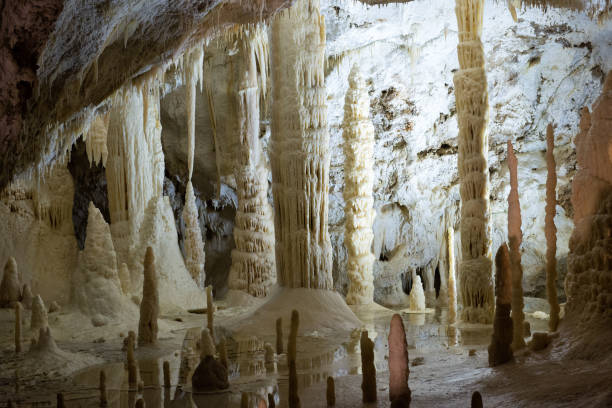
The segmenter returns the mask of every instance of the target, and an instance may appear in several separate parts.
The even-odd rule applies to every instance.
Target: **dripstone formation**
[[[513,356],[511,345],[513,338],[513,322],[510,316],[512,297],[512,273],[507,245],[503,244],[498,250],[495,258],[496,272],[495,287],[496,301],[496,305],[493,326],[493,335],[488,350],[488,360],[490,366],[496,366],[502,364],[511,360]]]

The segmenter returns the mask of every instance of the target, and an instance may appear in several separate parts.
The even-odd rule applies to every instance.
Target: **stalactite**
[[[96,116],[92,122],[86,135],[86,150],[89,161],[91,165],[95,165],[99,163],[106,167],[106,163],[108,155],[107,142],[107,137],[109,121],[110,116],[107,114]]]
[[[362,370],[362,381],[361,385],[362,393],[362,399],[364,403],[375,402],[377,399],[376,392],[377,394],[376,379],[376,369],[374,363],[374,343],[369,339],[367,331],[362,331],[360,339]]]
[[[0,285],[0,307],[6,308],[11,306],[21,298],[21,291],[16,260],[11,255],[5,265],[1,284]]]
[[[497,252],[495,259],[496,272],[495,279],[496,304],[491,343],[488,348],[488,360],[490,366],[496,366],[507,362],[511,360],[513,356],[511,345],[513,338],[513,322],[510,316],[512,297],[512,269],[511,269],[509,252],[506,244],[504,243]]]
[[[373,265],[375,258],[371,251],[373,236],[372,227],[375,215],[373,208],[373,168],[374,128],[369,117],[370,102],[365,81],[356,64],[352,69],[349,79],[349,88],[346,95],[345,101],[343,129],[345,158],[344,169],[345,185],[344,189],[345,211],[345,244],[348,253],[347,270],[349,281],[349,288],[346,299],[348,304],[367,304],[373,302]]]
[[[489,323],[492,317],[493,297],[493,286],[490,254],[489,187],[487,156],[488,140],[486,129],[488,114],[488,100],[486,74],[484,68],[484,52],[480,37],[482,28],[484,0],[456,0],[456,13],[459,31],[458,53],[460,68],[454,75],[455,91],[459,130],[459,145],[458,164],[460,183],[461,205],[461,234],[462,260],[460,264],[460,287],[463,303],[462,318],[469,322]]]
[[[549,327],[550,331],[556,331],[558,326],[559,316],[559,306],[557,297],[556,282],[557,273],[556,266],[556,258],[557,240],[556,236],[557,230],[554,222],[554,218],[556,214],[556,206],[557,202],[556,195],[557,176],[556,171],[556,165],[554,155],[554,134],[552,124],[548,124],[546,137],[547,141],[546,159],[547,165],[546,197],[545,234],[547,244],[546,259],[546,280],[547,296],[550,307],[550,314]]]
[[[143,293],[140,308],[140,316],[138,334],[138,342],[139,346],[157,343],[158,325],[159,303],[159,298],[157,280],[158,282],[155,266],[155,260],[152,248],[148,247],[146,251],[144,263],[144,270]]]
[[[254,296],[262,297],[267,295],[271,286],[276,282],[276,270],[274,250],[274,225],[271,207],[267,198],[268,187],[267,174],[259,140],[260,128],[260,93],[266,93],[258,88],[257,74],[258,56],[257,51],[264,33],[260,28],[249,32],[240,40],[240,54],[243,58],[237,65],[237,77],[234,82],[236,87],[235,108],[237,123],[237,143],[235,143],[234,174],[237,186],[238,204],[234,229],[234,237],[236,248],[232,252],[232,264],[228,281],[229,288],[244,291]]]
[[[47,175],[43,176],[40,172],[36,177],[36,188],[34,188],[32,194],[35,208],[38,219],[45,222],[53,228],[59,228],[66,221],[72,221],[72,214],[74,191],[74,183],[71,175],[67,168],[66,162],[54,165]]]
[[[199,81],[201,91],[203,80],[203,51],[201,46],[197,46],[184,56],[186,60],[184,72],[184,81],[186,88],[187,125],[188,133],[187,137],[188,141],[187,147],[188,157],[188,180],[191,181],[193,170],[195,147],[195,123],[196,101],[196,85]]]
[[[511,141],[508,139],[507,146],[508,155],[507,160],[510,177],[510,193],[508,197],[508,238],[510,250],[510,263],[512,279],[512,300],[511,304],[513,327],[513,339],[512,346],[513,350],[519,350],[525,346],[523,331],[524,314],[523,311],[524,304],[522,282],[523,272],[521,262],[521,255],[520,248],[522,241],[522,233],[521,226],[522,222],[518,190],[518,177],[517,172],[518,162]]]
[[[332,252],[328,229],[328,188],[330,159],[324,70],[325,54],[325,25],[318,0],[298,0],[292,7],[277,14],[272,24],[272,59],[273,101],[271,147],[270,157],[272,170],[276,244],[276,263],[278,280],[281,286],[326,289],[332,289]]]
[[[410,373],[409,360],[406,337],[403,321],[399,314],[394,314],[391,321],[388,339],[389,355],[389,400],[392,401],[407,393],[409,399],[411,392],[408,383],[408,378]]]
[[[188,181],[186,189],[185,200],[185,205],[183,209],[182,215],[185,226],[184,240],[183,241],[185,252],[185,260],[186,266],[192,277],[199,287],[203,289],[205,284],[205,274],[204,267],[205,257],[204,246],[200,226],[198,219],[198,210],[195,201],[195,196],[193,190],[192,182]]]
[[[291,317],[291,326],[288,341],[288,346],[287,357],[289,368],[289,408],[300,408],[301,404],[298,392],[297,363],[296,357],[297,345],[297,336],[299,324],[299,314],[297,310],[293,310]]]
[[[455,265],[454,246],[454,229],[452,226],[448,226],[446,232],[446,240],[448,255],[448,296],[449,318],[449,323],[452,324],[456,322],[457,301]]]

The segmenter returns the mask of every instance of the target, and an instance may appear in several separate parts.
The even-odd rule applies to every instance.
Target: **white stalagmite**
[[[373,302],[373,264],[375,259],[371,249],[373,237],[372,227],[375,215],[373,208],[373,168],[374,128],[369,116],[370,103],[365,81],[356,64],[352,69],[349,79],[349,87],[345,100],[345,107],[343,128],[345,161],[344,167],[345,181],[344,193],[345,207],[345,244],[348,253],[347,272],[349,280],[349,288],[346,299],[348,304],[367,304]]]
[[[259,27],[244,34],[240,41],[240,53],[242,60],[238,63],[235,83],[237,87],[235,104],[238,129],[237,135],[239,139],[235,145],[234,172],[237,187],[238,207],[235,220],[234,237],[236,248],[232,252],[232,263],[228,283],[230,288],[244,291],[254,296],[261,297],[267,295],[271,286],[276,282],[274,227],[271,207],[267,198],[268,185],[266,169],[259,139],[260,129],[260,93],[265,93],[264,89],[260,90],[258,86],[257,66],[264,67],[268,64],[259,61],[266,58],[265,54],[258,53],[259,46],[266,33]],[[265,77],[265,73],[259,76]]]
[[[488,117],[488,100],[486,76],[484,68],[484,52],[480,37],[482,28],[484,0],[456,0],[456,11],[459,33],[458,53],[460,68],[454,75],[455,91],[459,130],[459,142],[458,165],[460,184],[461,206],[461,236],[462,260],[460,264],[460,287],[463,303],[462,318],[469,322],[491,323],[492,319],[493,303],[494,298],[490,246],[489,184],[487,156],[488,146],[488,138],[485,131]]]
[[[292,7],[279,13],[272,22],[272,64],[273,96],[271,149],[276,245],[276,260],[278,280],[281,286],[326,289],[332,289],[332,252],[328,229],[328,190],[330,157],[327,124],[325,77],[324,71],[326,34],[324,17],[320,13],[319,0],[298,0]]]
[[[420,276],[416,275],[413,280],[412,288],[410,294],[410,310],[415,311],[425,311],[426,306],[425,301],[425,296],[422,283]]]
[[[185,204],[182,214],[183,220],[185,224],[185,234],[183,242],[185,253],[185,260],[186,266],[194,280],[202,290],[204,289],[205,277],[204,265],[205,259],[204,245],[200,227],[198,220],[198,210],[196,206],[194,193],[191,181],[188,181],[186,189]]]

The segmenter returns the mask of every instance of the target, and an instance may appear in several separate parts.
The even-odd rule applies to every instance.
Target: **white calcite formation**
[[[239,41],[239,52],[237,56],[235,74],[235,112],[237,123],[237,133],[238,139],[235,144],[234,165],[234,175],[237,187],[238,205],[233,233],[236,247],[232,252],[232,265],[230,269],[228,284],[231,289],[241,290],[258,297],[265,296],[269,293],[270,288],[276,281],[274,226],[272,210],[267,197],[268,188],[267,171],[259,137],[260,133],[260,102],[266,90],[259,87],[258,76],[258,66],[262,68],[260,77],[265,78],[268,57],[267,50],[266,32],[260,27],[247,31]]]
[[[273,92],[271,145],[270,159],[272,170],[276,245],[276,263],[278,280],[281,286],[326,289],[332,289],[332,251],[327,222],[328,218],[329,140],[327,125],[327,116],[325,80],[325,48],[326,38],[325,25],[318,0],[299,0],[290,8],[279,13],[272,22],[271,47],[271,60]]]
[[[86,145],[86,150],[89,162],[94,165],[100,163],[105,167],[108,156],[107,139],[110,115],[108,113],[103,115],[99,115],[94,118],[85,137]]]
[[[346,299],[348,304],[367,304],[373,302],[373,270],[374,256],[371,251],[373,236],[372,226],[374,219],[372,188],[373,188],[373,164],[374,130],[369,114],[370,102],[364,78],[355,64],[349,78],[349,88],[345,100],[345,110],[343,127],[345,162],[344,166],[345,176],[344,198],[345,202],[345,244],[348,253],[347,270],[349,282],[349,287]]]
[[[425,301],[425,296],[422,283],[420,276],[416,275],[413,280],[412,288],[410,294],[410,311],[425,311],[426,306]]]
[[[199,287],[203,289],[206,275],[204,270],[205,254],[201,231],[198,219],[198,210],[196,206],[192,183],[188,181],[186,189],[185,200],[185,205],[183,209],[182,215],[185,226],[183,244],[185,252],[185,264],[192,277]]]
[[[480,39],[482,27],[484,0],[456,0],[456,11],[459,34],[458,54],[460,68],[455,74],[454,78],[459,130],[459,148],[458,161],[461,201],[461,237],[462,259],[460,266],[460,289],[463,303],[462,318],[469,322],[490,323],[492,318],[493,297],[492,264],[490,257],[489,190],[489,175],[487,159],[488,139],[485,131],[488,118],[488,96],[483,47]]]

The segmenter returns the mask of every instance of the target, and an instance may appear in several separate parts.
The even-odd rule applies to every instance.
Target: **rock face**
[[[0,307],[11,307],[14,302],[18,302],[21,297],[21,288],[18,275],[17,264],[14,258],[10,257],[5,265],[2,280],[0,284]]]
[[[584,109],[580,126],[581,130],[576,139],[576,150],[578,166],[578,172],[574,178],[572,192],[572,201],[575,211],[575,228],[570,241],[570,255],[568,261],[568,275],[565,283],[567,296],[566,314],[582,321],[601,320],[609,321],[612,317],[612,286],[610,278],[612,271],[612,265],[609,255],[612,251],[610,244],[610,232],[612,227],[612,142],[609,131],[612,120],[612,74],[608,72],[603,92],[593,107],[593,113],[589,115],[588,109]]]
[[[274,20],[271,27],[271,58],[273,98],[270,160],[272,169],[276,246],[276,262],[278,283],[282,286],[296,288],[332,289],[332,250],[328,232],[329,148],[325,83],[325,21],[320,12],[319,0],[298,0],[290,9],[282,11]]]
[[[345,183],[343,195],[345,202],[345,245],[348,253],[347,268],[349,287],[346,299],[348,304],[367,304],[373,302],[373,269],[374,257],[371,251],[373,237],[372,226],[374,219],[372,189],[374,176],[373,169],[374,128],[369,117],[370,102],[366,87],[365,81],[356,64],[352,69],[349,79],[349,88],[345,100],[344,126],[343,136],[345,140],[344,150],[345,158],[344,168],[345,176]]]
[[[559,319],[559,307],[556,288],[557,266],[556,251],[557,253],[557,230],[554,219],[556,214],[556,207],[557,203],[556,194],[557,179],[556,164],[554,154],[554,134],[552,124],[548,124],[546,137],[547,143],[546,157],[547,165],[546,198],[545,235],[547,243],[546,260],[546,280],[547,296],[550,307],[550,312],[549,329],[556,332]]]
[[[143,294],[140,306],[140,316],[138,334],[138,342],[139,346],[150,344],[155,344],[157,341],[158,327],[159,299],[156,270],[155,269],[155,259],[152,248],[148,247],[146,252],[144,264],[144,273]]]
[[[388,338],[389,352],[389,400],[392,401],[404,394],[410,394],[410,390],[408,386],[408,379],[410,371],[409,366],[409,360],[406,337],[403,322],[399,314],[394,314],[391,321],[389,334]]]
[[[489,207],[489,177],[487,157],[488,149],[488,138],[485,130],[488,117],[488,96],[486,74],[484,67],[484,51],[481,43],[483,0],[457,0],[456,9],[459,34],[458,56],[460,68],[455,74],[454,79],[459,131],[458,163],[461,199],[461,237],[462,259],[460,266],[460,287],[463,303],[462,316],[465,321],[486,323],[490,322],[493,303],[493,287],[491,277]]]
[[[512,359],[513,355],[511,344],[513,340],[513,322],[510,316],[512,297],[512,271],[508,248],[505,243],[498,250],[495,259],[496,272],[495,277],[495,286],[496,304],[493,325],[493,335],[488,350],[489,355],[488,360],[490,366],[496,366],[507,362]]]

